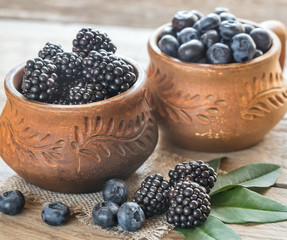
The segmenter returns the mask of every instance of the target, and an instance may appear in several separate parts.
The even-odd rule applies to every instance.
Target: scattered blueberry
[[[214,13],[211,13],[204,17],[199,20],[199,28],[200,32],[205,32],[211,29],[214,29],[218,27],[221,21],[219,16],[218,15]]]
[[[263,52],[261,50],[257,49],[256,50],[254,57],[255,58],[259,57],[259,56],[263,55]]]
[[[235,20],[226,20],[222,22],[221,23],[219,27],[220,35],[220,36],[225,39],[227,40],[231,40],[232,37],[237,34],[245,32],[244,31],[244,29],[241,23]]]
[[[0,195],[0,212],[1,212],[7,215],[15,215],[20,213],[23,208],[25,204],[25,198],[22,193],[18,190],[14,190],[12,191],[7,191]]]
[[[223,12],[219,14],[219,15],[221,19],[221,21],[230,20],[236,20],[236,17],[231,13],[227,12]]]
[[[270,48],[272,44],[272,39],[269,33],[265,29],[261,28],[256,28],[250,32],[250,35],[253,39],[257,47],[257,49],[259,49],[263,51],[263,53],[267,52]]]
[[[165,28],[164,29],[159,36],[159,37],[158,41],[159,40],[163,37],[167,35],[171,35],[175,37],[177,36],[176,31],[171,27],[169,26]]]
[[[127,200],[129,192],[126,184],[123,180],[114,178],[116,179],[111,179],[107,181],[104,185],[103,190],[103,197],[105,201],[109,201],[115,203],[120,206],[122,204]]]
[[[180,31],[184,28],[187,27],[191,27],[198,19],[197,15],[191,11],[178,11],[174,16],[173,20],[172,21],[172,26],[176,31]]]
[[[145,216],[143,211],[139,205],[137,203],[133,202],[126,202],[119,208],[117,216],[119,225],[124,229],[124,230],[133,232],[141,228],[144,224],[145,220]]]
[[[185,28],[179,32],[177,38],[180,44],[187,42],[193,39],[199,39],[200,37],[200,36],[199,32],[195,29],[191,27],[186,27],[188,28]]]
[[[53,226],[57,226],[64,225],[69,219],[70,215],[70,211],[68,207],[64,204],[60,202],[53,202],[44,206],[44,207],[41,214],[42,218],[43,221],[49,225]]]
[[[206,55],[209,63],[214,64],[225,64],[230,63],[232,59],[232,55],[231,50],[227,45],[220,43],[216,43],[210,47],[207,51]]]
[[[216,7],[214,13],[218,14],[218,15],[224,12],[229,12],[229,9],[225,7]]]
[[[233,51],[233,57],[236,63],[237,62],[242,62],[247,61],[253,58],[255,54],[256,49],[256,45],[252,38],[247,34],[245,33],[241,33],[236,35],[232,38],[230,46]]]
[[[242,24],[244,28],[244,32],[248,34],[254,29],[256,28],[253,26],[253,25],[245,23]]]
[[[204,45],[208,48],[214,44],[215,43],[220,41],[220,37],[217,31],[215,30],[210,30],[201,35],[200,40]]]
[[[111,227],[117,225],[117,214],[119,207],[118,205],[112,202],[105,201],[97,204],[96,204],[92,210],[92,217],[95,223],[100,226],[105,228],[106,227]]]
[[[200,41],[195,39],[181,45],[178,50],[178,58],[183,61],[188,62],[193,62],[198,60],[204,55],[204,51],[205,49],[204,44]]]

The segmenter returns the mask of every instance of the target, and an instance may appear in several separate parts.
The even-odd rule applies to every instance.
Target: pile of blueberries
[[[213,64],[219,64],[238,63],[247,61],[253,59],[262,55],[269,50],[272,45],[272,39],[268,31],[260,27],[257,27],[248,23],[240,22],[227,8],[217,7],[214,12],[205,16],[200,12],[196,10],[186,11],[178,11],[173,17],[171,26],[164,28],[158,39],[158,45],[162,52],[168,55],[179,59],[185,62],[189,62]]]

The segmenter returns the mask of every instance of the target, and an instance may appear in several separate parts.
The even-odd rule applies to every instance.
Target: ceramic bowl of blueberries
[[[84,28],[80,31],[75,39],[73,52],[64,52],[58,44],[48,43],[39,53],[39,57],[28,60],[27,63],[16,67],[9,72],[5,80],[5,90],[7,97],[7,101],[0,118],[0,155],[7,164],[18,174],[29,182],[42,188],[58,192],[73,193],[93,192],[101,190],[105,181],[112,178],[127,179],[151,155],[157,143],[158,137],[158,131],[157,124],[145,95],[147,82],[145,71],[139,64],[130,59],[116,55],[108,49],[111,45],[109,38],[105,35],[93,30]],[[97,38],[97,45],[86,44]],[[102,42],[98,43],[101,36]]]
[[[194,10],[177,12],[171,22],[158,28],[149,39],[148,47],[150,58],[150,63],[148,69],[148,97],[158,120],[164,138],[179,146],[192,150],[211,152],[225,152],[243,149],[258,143],[283,117],[287,108],[287,91],[285,81],[282,74],[285,56],[286,30],[283,24],[274,20],[267,21],[259,24],[246,20],[238,19],[225,8],[218,8],[212,13],[204,16],[199,12]]]

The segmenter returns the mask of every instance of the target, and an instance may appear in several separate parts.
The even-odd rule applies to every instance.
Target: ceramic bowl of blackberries
[[[158,138],[157,124],[145,95],[147,82],[145,71],[137,62],[126,57],[117,55],[115,46],[107,34],[90,28],[83,28],[76,34],[71,51],[66,51],[59,44],[48,42],[34,58],[29,59],[26,63],[16,67],[9,72],[5,80],[5,90],[7,97],[7,102],[0,118],[0,155],[7,164],[22,177],[29,182],[43,188],[59,192],[73,193],[88,192],[94,192],[101,189],[106,179],[115,178],[126,179],[150,156],[156,145]]]
[[[170,22],[156,29],[150,38],[148,44],[150,59],[148,70],[148,97],[154,110],[165,139],[185,148],[201,151],[220,152],[239,150],[253,145],[260,141],[283,117],[287,108],[287,98],[286,85],[282,73],[284,65],[286,37],[286,28],[280,21],[270,20],[259,24],[251,21],[238,18],[226,8],[218,7],[211,13],[204,15],[197,10],[179,11],[174,15]]]

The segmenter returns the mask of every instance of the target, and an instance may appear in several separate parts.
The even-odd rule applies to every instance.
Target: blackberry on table
[[[60,78],[65,81],[72,81],[72,80],[80,78],[82,73],[82,57],[79,56],[72,52],[64,52],[56,55],[55,59],[55,63],[58,69],[59,75]]]
[[[184,228],[196,227],[202,225],[206,221],[211,209],[210,196],[206,193],[206,189],[198,184],[194,182],[186,181],[176,183],[174,188],[170,190],[170,201],[169,208],[166,215],[167,221],[168,223],[173,224],[177,227]]]
[[[38,56],[43,59],[54,60],[57,53],[62,53],[63,51],[61,45],[50,42],[47,42],[43,48],[39,51]]]
[[[175,169],[173,169],[169,171],[170,183],[173,187],[174,186],[179,182],[186,181],[190,181],[195,182],[206,188],[207,193],[211,192],[210,191],[217,179],[217,174],[212,167],[200,160],[196,161],[193,161],[180,163],[176,165]]]
[[[58,82],[57,67],[49,60],[44,60],[40,58],[34,58],[36,59],[31,59],[27,61],[24,70],[24,74],[21,87],[23,96],[24,94],[28,99],[35,100],[43,102],[52,102],[54,97],[58,90],[58,85],[57,80]]]
[[[75,39],[73,41],[73,52],[74,52],[83,57],[86,57],[92,50],[96,50],[97,51],[101,49],[103,49],[107,51],[107,52],[111,52],[115,53],[116,49],[117,49],[113,43],[111,41],[107,34],[90,28],[82,28],[77,34]]]
[[[134,196],[133,201],[138,203],[139,205],[143,210],[145,214],[146,218],[163,213],[164,212],[168,209],[169,199],[168,200],[168,195],[170,188],[170,184],[165,180],[161,174],[158,173],[153,176],[149,176],[141,183],[141,187],[135,192]]]
[[[83,76],[87,82],[100,83],[105,88],[109,91],[109,97],[111,97],[121,93],[127,90],[134,84],[136,80],[136,76],[134,72],[134,68],[130,65],[117,56],[111,53],[104,50],[98,51],[100,52],[95,51],[91,51],[88,57],[84,58],[83,63],[84,68],[83,69]]]

